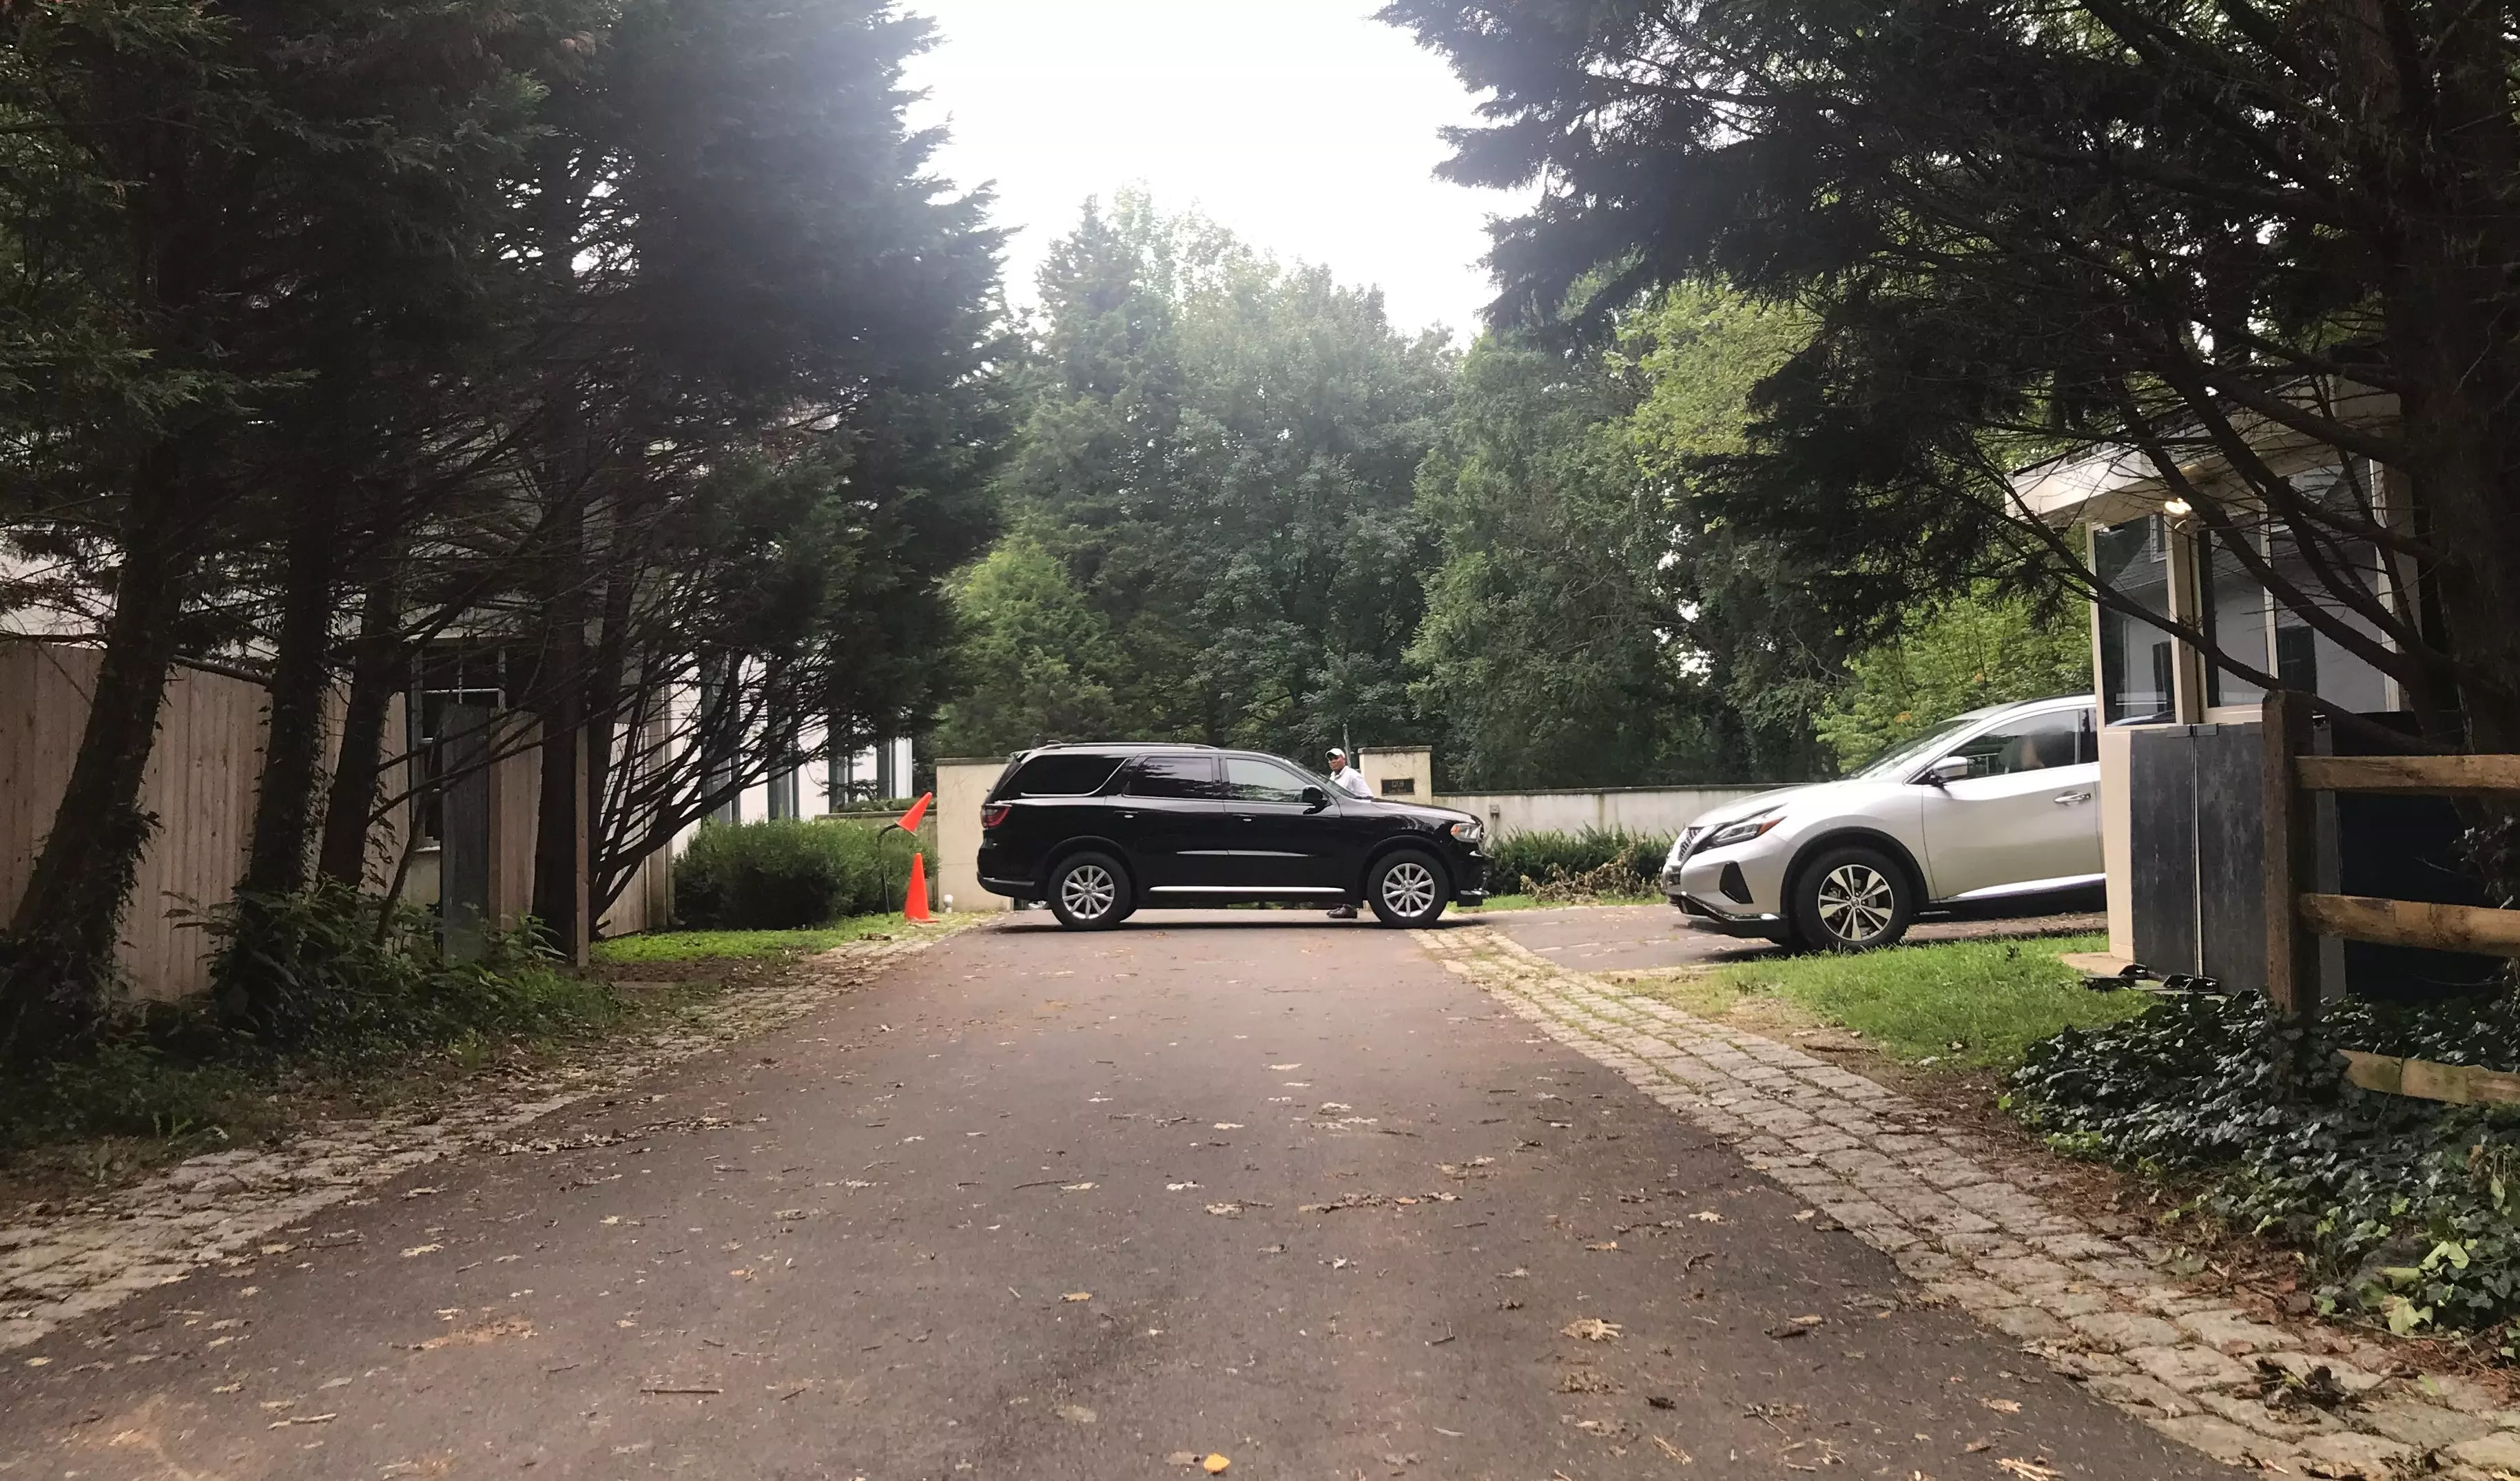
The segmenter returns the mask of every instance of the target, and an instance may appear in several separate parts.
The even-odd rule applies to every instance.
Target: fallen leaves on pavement
[[[1561,1335],[1588,1341],[1614,1341],[1622,1332],[1621,1324],[1595,1318],[1579,1318],[1561,1328]]]
[[[1300,1205],[1300,1211],[1306,1213],[1326,1213],[1357,1208],[1414,1206],[1425,1203],[1446,1203],[1458,1201],[1460,1195],[1450,1192],[1431,1192],[1416,1195],[1392,1195],[1376,1193],[1351,1193],[1326,1203]]]
[[[1999,1468],[2025,1481],[2057,1481],[2062,1473],[2056,1468],[2035,1461],[2014,1458],[2000,1458],[1996,1462]]]
[[[2010,1414],[2020,1414],[2022,1407],[2018,1401],[1994,1398],[1983,1398],[1979,1401],[1983,1407],[1996,1412]]]

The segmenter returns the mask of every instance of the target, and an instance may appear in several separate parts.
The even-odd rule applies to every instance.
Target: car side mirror
[[[1328,796],[1321,787],[1308,785],[1303,789],[1302,799],[1308,809],[1317,811],[1328,805]]]
[[[1939,787],[1947,786],[1951,782],[1967,779],[1972,766],[1968,758],[1955,755],[1942,758],[1929,767],[1920,780],[1929,785]]]

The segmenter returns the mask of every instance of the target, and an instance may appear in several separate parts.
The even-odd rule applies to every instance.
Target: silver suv
[[[1844,951],[1886,946],[1901,939],[1920,911],[2053,905],[2103,883],[2095,699],[2084,695],[1974,710],[1890,752],[1847,779],[1764,793],[1709,812],[1681,832],[1661,874],[1663,890],[1697,928]]]

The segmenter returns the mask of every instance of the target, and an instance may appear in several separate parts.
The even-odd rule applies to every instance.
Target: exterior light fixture
[[[2184,518],[2193,513],[2192,507],[2186,499],[2174,497],[2164,504],[2162,513],[2173,518]]]

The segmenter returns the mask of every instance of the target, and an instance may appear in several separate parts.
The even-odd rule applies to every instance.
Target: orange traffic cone
[[[929,922],[932,919],[928,905],[928,892],[923,864],[923,852],[914,852],[906,889],[904,911],[906,920],[915,922]]]

